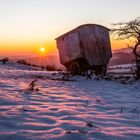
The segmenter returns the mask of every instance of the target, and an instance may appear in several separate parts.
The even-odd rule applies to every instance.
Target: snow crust
[[[62,77],[62,74],[57,72],[40,71],[39,69],[32,67],[21,65],[14,63],[2,64],[0,61],[0,140],[139,140],[140,138],[140,82],[138,81],[132,84],[125,85],[118,83],[114,81],[110,81],[91,79],[87,79],[83,77],[74,77],[75,80],[70,81],[56,80],[50,80],[53,79]],[[27,92],[30,84],[34,79],[38,79],[35,84],[36,91],[31,91]]]

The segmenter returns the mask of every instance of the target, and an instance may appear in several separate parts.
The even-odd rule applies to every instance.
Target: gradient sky
[[[54,39],[58,36],[82,24],[89,23],[93,23],[100,24],[106,26],[110,28],[110,23],[113,23],[121,21],[127,21],[135,18],[140,16],[140,0],[0,0],[0,56],[9,55],[9,56],[20,55],[34,55],[38,54],[39,47],[46,47],[48,53],[56,53],[57,51]],[[115,41],[113,41],[112,46],[113,49],[116,48],[124,47],[124,44],[118,43]]]

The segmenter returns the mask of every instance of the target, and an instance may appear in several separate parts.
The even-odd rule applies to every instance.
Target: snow
[[[62,74],[58,72],[53,72],[41,71],[36,68],[13,63],[4,64],[0,63],[0,140],[70,140],[139,140],[140,136],[140,82],[138,81],[131,84],[126,84],[126,85],[113,81],[97,80],[93,77],[91,80],[83,77],[74,77],[75,80],[68,81],[58,80],[51,80],[62,77]],[[31,83],[34,79],[38,79],[35,83],[35,88],[36,90],[27,92]]]
[[[136,65],[134,64],[123,64],[123,65],[109,66],[107,72],[109,74],[113,74],[115,76],[116,75],[117,76],[121,76],[134,77],[134,76],[136,72]]]

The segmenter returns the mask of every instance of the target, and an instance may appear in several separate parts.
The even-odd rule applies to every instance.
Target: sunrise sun
[[[42,52],[45,52],[45,48],[40,48],[41,53]]]

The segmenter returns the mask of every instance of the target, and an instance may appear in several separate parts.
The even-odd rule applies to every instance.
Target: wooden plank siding
[[[82,57],[81,55],[81,51],[79,46],[80,46],[79,42],[78,33],[76,32],[71,32],[73,33],[69,34],[66,36],[57,40],[57,46],[59,50],[60,60],[61,63],[64,64],[67,62],[74,60],[80,57]]]
[[[109,29],[105,27],[99,25],[93,24],[86,24],[88,25],[84,25],[80,26],[73,30],[61,36],[56,39],[57,43],[57,46],[59,50],[60,58],[60,62],[63,64],[81,57],[85,59],[86,59],[90,66],[94,66],[107,65],[108,62],[112,55],[110,41],[109,33]]]

